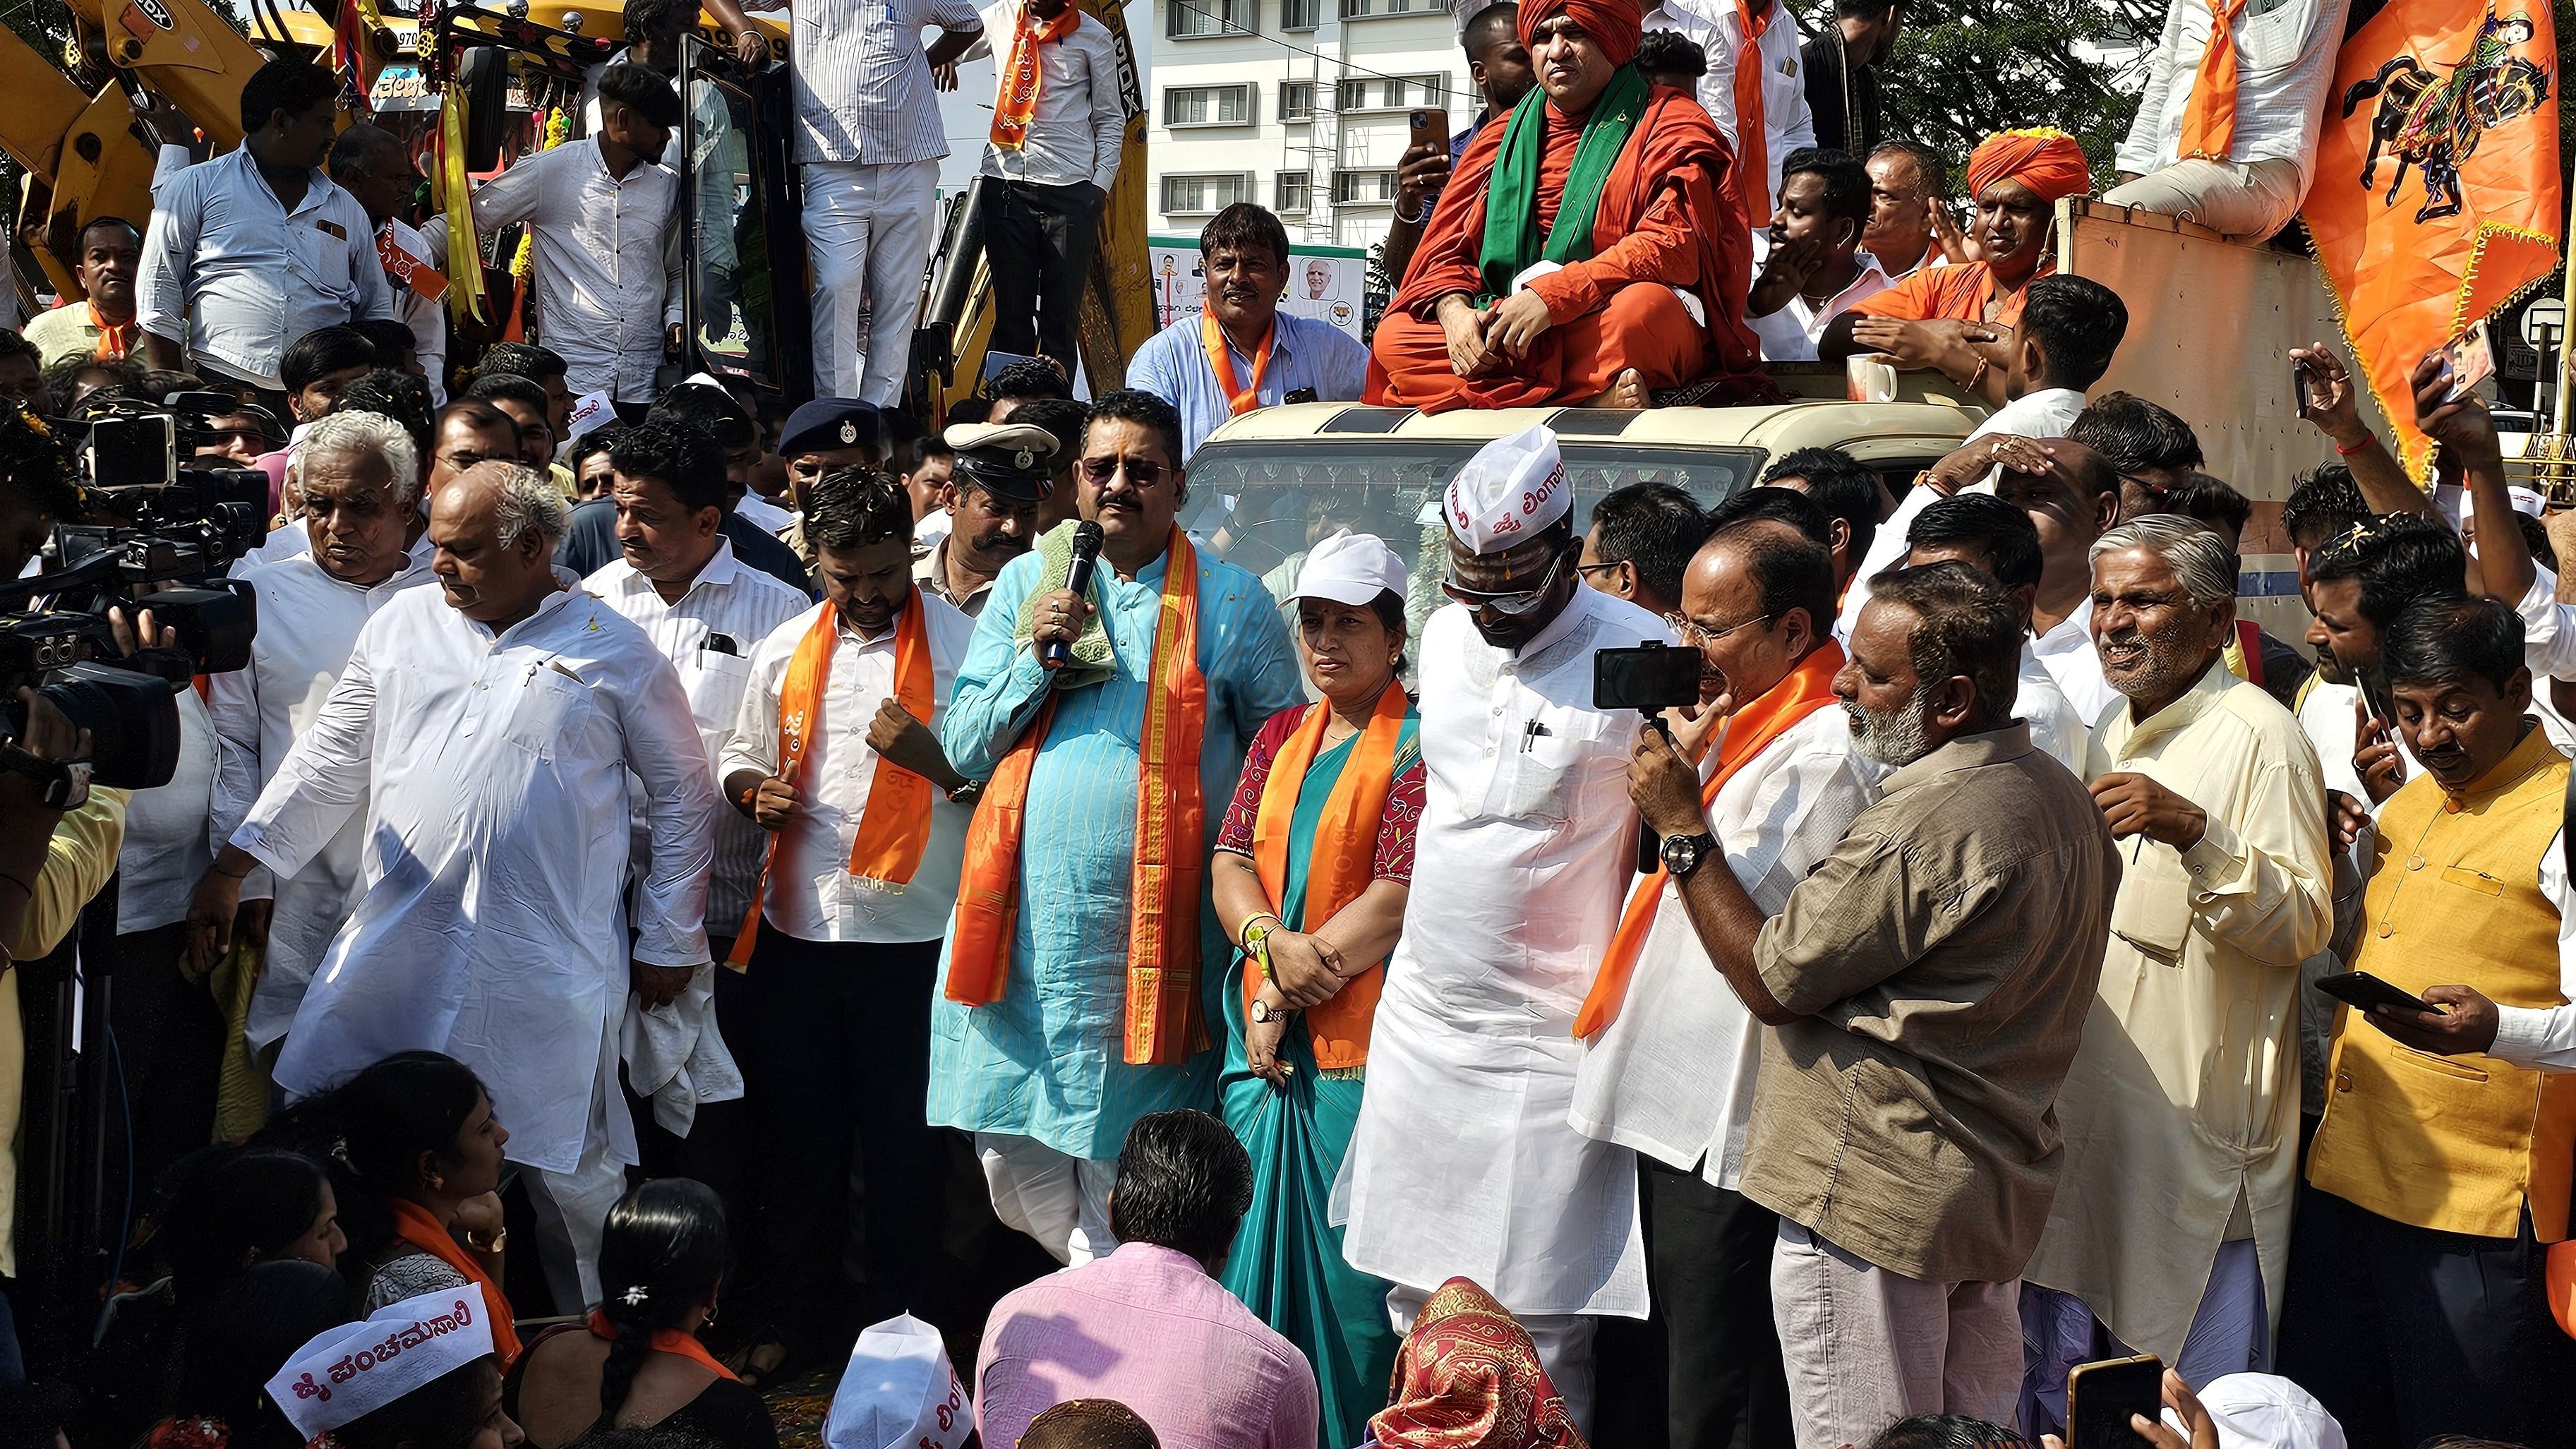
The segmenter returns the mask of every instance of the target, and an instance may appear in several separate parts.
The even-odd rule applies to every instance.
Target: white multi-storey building
[[[1392,222],[1398,161],[1408,144],[1410,112],[1446,109],[1452,135],[1464,131],[1478,110],[1448,0],[1155,0],[1151,15],[1149,205],[1156,234],[1193,236],[1214,213],[1237,201],[1254,201],[1279,213],[1293,242],[1360,247],[1381,240]]]

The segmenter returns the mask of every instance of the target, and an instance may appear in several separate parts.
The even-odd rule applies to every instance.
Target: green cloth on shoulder
[[[1116,675],[1115,655],[1103,624],[1103,602],[1098,596],[1099,569],[1095,569],[1089,602],[1093,609],[1071,650],[1068,662],[1058,670],[1057,689],[1071,689],[1104,682]],[[1039,583],[1022,606],[1014,627],[1014,644],[1025,646],[1033,639],[1037,601],[1046,594],[1066,588],[1071,571],[1073,534],[1080,520],[1067,520],[1038,538],[1035,547],[1041,561]]]

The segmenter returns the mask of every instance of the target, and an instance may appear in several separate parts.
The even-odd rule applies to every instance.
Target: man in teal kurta
[[[1123,1048],[1140,753],[1174,518],[1185,498],[1178,415],[1160,398],[1122,390],[1096,404],[1077,475],[1078,507],[1106,533],[1072,665],[1051,672],[1038,662],[1039,639],[1060,602],[1071,525],[1006,567],[993,586],[946,713],[942,743],[961,774],[985,779],[1053,700],[1028,782],[1006,973],[993,1000],[969,1007],[954,999],[954,941],[942,964],[943,993],[934,1000],[928,1121],[974,1133],[999,1217],[1072,1264],[1109,1251],[1106,1200],[1121,1142],[1138,1116],[1176,1107],[1214,1108],[1218,1054],[1204,1050],[1175,1065],[1129,1065]],[[1206,688],[1199,770],[1207,833],[1196,849],[1203,863],[1251,738],[1274,713],[1305,698],[1299,670],[1274,602],[1250,572],[1198,553],[1196,660]],[[1202,890],[1195,926],[1206,1020],[1219,1025],[1228,948]]]

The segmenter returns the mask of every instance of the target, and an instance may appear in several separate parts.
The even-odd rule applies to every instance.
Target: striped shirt
[[[1131,1124],[1144,1113],[1178,1107],[1213,1108],[1219,1054],[1207,1051],[1178,1066],[1126,1065],[1122,1045],[1141,729],[1167,553],[1130,581],[1101,570],[1092,594],[1116,656],[1114,678],[1061,693],[1014,633],[1023,605],[1037,589],[1043,559],[1034,551],[1005,566],[979,619],[940,732],[952,765],[969,778],[986,778],[1051,697],[1056,707],[1031,775],[1019,869],[1025,909],[1016,912],[1006,980],[999,999],[978,1008],[934,998],[928,1116],[932,1125],[1029,1136],[1078,1159],[1114,1159]],[[1272,714],[1305,700],[1305,686],[1276,606],[1253,574],[1199,552],[1198,661],[1206,682],[1206,721],[1199,768],[1211,846],[1252,740]],[[1199,987],[1213,999],[1224,979],[1231,949],[1202,895]]]
[[[665,604],[651,581],[621,558],[590,574],[583,585],[614,611],[639,626],[677,670],[702,741],[716,794],[723,795],[715,767],[732,730],[750,674],[750,656],[755,646],[810,605],[804,596],[767,574],[737,562],[730,540],[723,540],[678,604]],[[716,857],[705,916],[711,935],[730,935],[747,914],[768,835],[729,806],[719,811],[715,823]],[[721,633],[735,645],[731,653],[708,650],[707,643]]]
[[[795,161],[892,165],[946,157],[950,151],[921,36],[925,26],[961,33],[978,33],[982,22],[974,0],[794,0],[789,54],[790,94],[796,117]]]

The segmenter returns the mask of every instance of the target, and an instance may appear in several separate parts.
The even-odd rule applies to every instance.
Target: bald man
[[[532,1171],[550,1241],[539,1244],[558,1310],[596,1301],[599,1230],[637,1156],[629,1115],[617,1097],[617,1041],[630,985],[646,1008],[671,1002],[709,962],[702,917],[717,800],[681,681],[647,634],[552,565],[567,506],[544,474],[497,460],[466,468],[433,498],[429,533],[438,588],[408,589],[383,605],[361,632],[342,676],[218,858],[210,884],[261,867],[290,878],[363,809],[369,841],[362,902],[332,942],[287,1034],[274,1074],[291,1101],[325,1089],[397,1050],[439,1050],[470,1066],[508,1113],[507,1157]],[[642,781],[648,845],[631,921],[627,909],[630,773]]]

